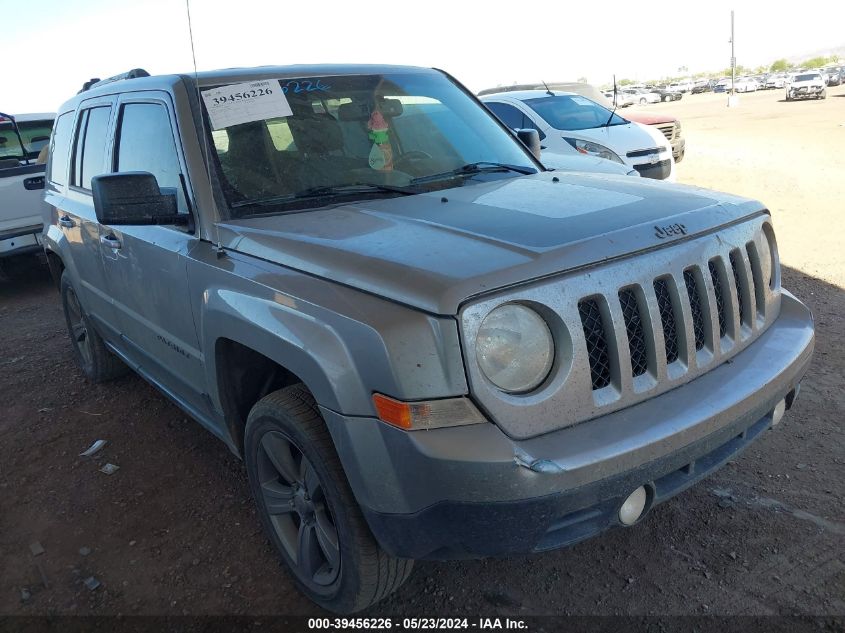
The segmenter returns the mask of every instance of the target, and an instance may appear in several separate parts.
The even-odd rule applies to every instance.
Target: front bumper
[[[619,524],[617,510],[628,493],[645,484],[652,504],[666,500],[712,472],[739,453],[772,424],[771,412],[782,399],[790,403],[811,359],[814,340],[812,317],[805,306],[785,292],[779,317],[750,347],[719,367],[670,392],[606,416],[526,440],[511,440],[492,423],[408,433],[369,418],[348,418],[324,408],[323,412],[353,490],[376,539],[389,553],[406,558],[462,558],[525,553],[567,546]]]
[[[787,91],[791,98],[804,98],[819,95],[824,92],[825,86],[800,86],[802,87],[789,88]]]

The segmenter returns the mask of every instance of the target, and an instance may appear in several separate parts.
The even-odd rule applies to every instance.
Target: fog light
[[[647,492],[644,486],[638,488],[626,498],[619,510],[619,518],[622,524],[627,525],[632,525],[639,519],[642,514],[647,502]]]
[[[786,403],[785,399],[779,402],[775,407],[772,412],[772,427],[776,426],[780,422],[784,415],[786,408]]]

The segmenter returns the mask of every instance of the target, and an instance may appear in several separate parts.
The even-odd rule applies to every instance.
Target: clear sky
[[[723,69],[729,65],[730,9],[736,11],[736,54],[739,65],[754,66],[793,56],[845,46],[845,0],[805,0],[798,5],[752,0],[663,1],[603,0],[595,2],[540,1],[531,3],[425,0],[291,2],[276,0],[192,0],[191,7],[198,69],[274,64],[335,62],[408,64],[443,68],[475,90],[516,82],[574,80],[583,76],[596,85],[610,81],[612,75],[644,80],[677,74],[682,66],[691,72]],[[0,89],[0,110],[13,113],[55,110],[60,103],[77,92],[85,79],[110,76],[140,66],[153,74],[192,71],[185,0],[0,0],[0,57],[3,61]]]

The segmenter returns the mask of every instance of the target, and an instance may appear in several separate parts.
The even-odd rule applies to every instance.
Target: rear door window
[[[75,142],[72,185],[87,190],[91,190],[91,178],[106,172],[106,153],[111,107],[107,106],[101,106],[83,110],[80,116]]]

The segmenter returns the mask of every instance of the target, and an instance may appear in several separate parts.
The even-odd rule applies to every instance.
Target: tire
[[[826,90],[823,90],[821,93],[819,98],[822,99],[826,99]]]
[[[61,276],[60,285],[60,290],[67,328],[71,340],[74,359],[89,381],[96,383],[108,381],[128,373],[129,368],[106,347],[101,337],[95,330],[91,321],[82,308],[75,290],[70,280],[68,272],[64,271]]]
[[[250,486],[264,529],[301,591],[314,602],[332,612],[343,614],[359,611],[383,599],[403,584],[412,571],[413,561],[392,557],[379,546],[369,529],[350,488],[330,435],[312,396],[300,383],[269,394],[256,403],[249,414],[245,432],[244,451]]]
[[[641,105],[645,105],[647,102],[648,101],[644,98],[642,98],[639,100],[639,104]]]

